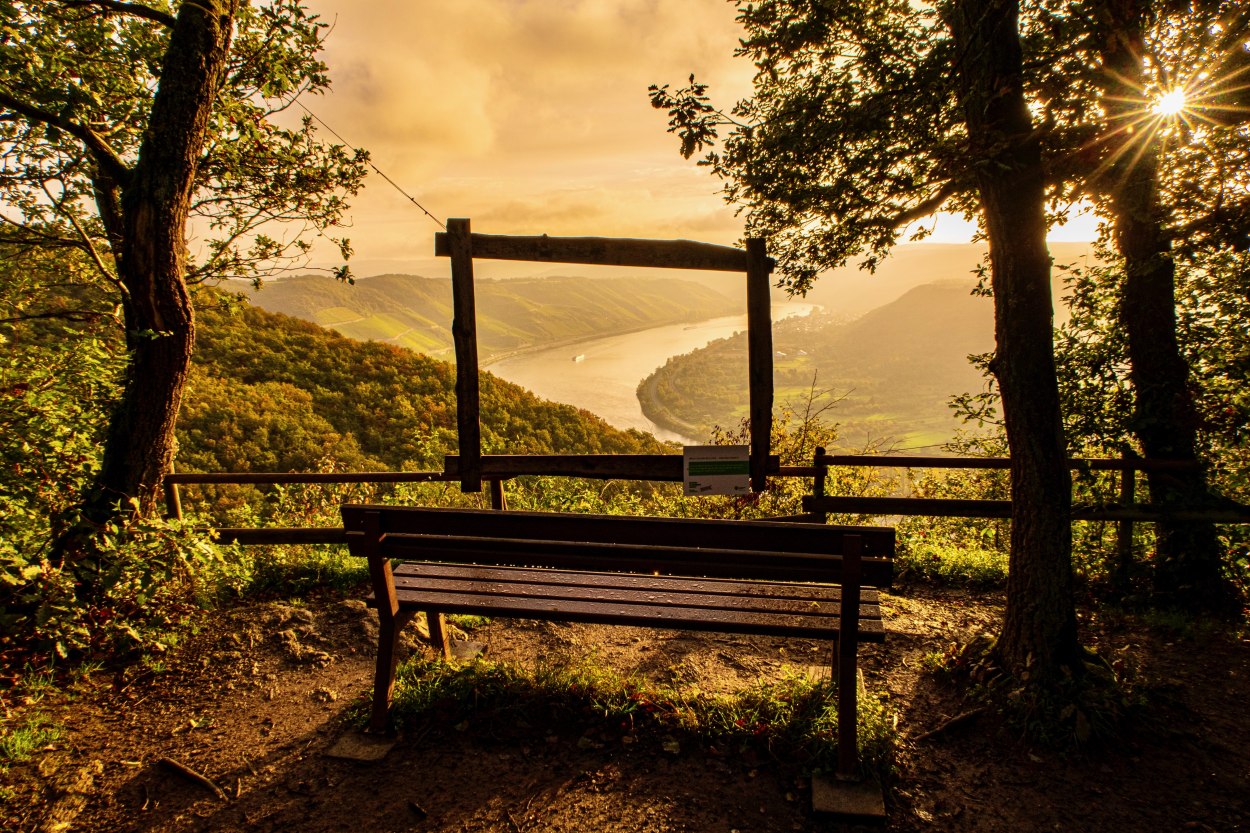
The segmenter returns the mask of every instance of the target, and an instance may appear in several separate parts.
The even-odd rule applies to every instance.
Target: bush
[[[990,588],[1005,586],[1007,576],[1009,556],[1005,551],[978,546],[926,541],[913,539],[899,549],[895,563],[901,575],[922,580],[962,586]]]

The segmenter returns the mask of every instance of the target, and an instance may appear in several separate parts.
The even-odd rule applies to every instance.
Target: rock
[[[88,799],[95,786],[95,778],[103,773],[103,762],[94,760],[56,780],[50,789],[54,797],[42,824],[38,829],[40,833],[60,833],[71,829],[77,817],[85,807]]]

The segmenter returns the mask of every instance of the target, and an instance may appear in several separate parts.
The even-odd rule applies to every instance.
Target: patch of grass
[[[490,618],[485,616],[466,614],[449,614],[446,618],[451,623],[455,625],[464,631],[471,632],[486,626],[491,622]]]
[[[21,673],[17,674],[12,691],[12,699],[17,702],[21,702],[28,705],[38,702],[46,697],[59,691],[54,669],[50,667],[44,668],[38,668],[26,663]]]
[[[251,592],[280,591],[284,596],[295,597],[313,588],[326,587],[343,590],[351,589],[368,580],[368,570],[365,559],[351,556],[344,548],[333,546],[290,546],[255,547],[248,588]]]
[[[61,739],[64,735],[64,729],[60,726],[48,723],[41,716],[33,715],[11,727],[0,724],[0,762],[7,764],[28,760],[34,753]]]
[[[901,573],[927,581],[950,585],[988,588],[1005,586],[1008,568],[1008,553],[974,546],[963,546],[926,542],[913,542],[897,554],[896,563]]]
[[[598,737],[605,742],[653,742],[672,754],[687,743],[756,753],[806,771],[832,771],[836,766],[836,701],[831,683],[813,681],[799,671],[787,670],[774,682],[762,682],[730,696],[709,694],[692,685],[662,685],[620,674],[586,662],[558,664],[540,663],[531,669],[479,659],[462,667],[435,659],[416,658],[401,666],[397,675],[392,718],[403,724],[429,720],[463,729],[479,728],[496,737],[519,733],[518,740],[540,731],[557,734],[575,726],[584,738]],[[886,698],[864,693],[860,698],[858,735],[863,775],[882,782],[890,773],[896,739],[895,718]]]

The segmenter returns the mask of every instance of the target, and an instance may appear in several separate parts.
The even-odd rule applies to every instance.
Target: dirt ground
[[[344,715],[371,685],[373,615],[359,601],[328,598],[301,603],[257,603],[214,615],[168,659],[164,672],[134,671],[121,680],[101,673],[67,696],[33,705],[67,728],[65,738],[0,777],[10,797],[0,808],[2,828],[15,831],[481,831],[512,833],[587,831],[791,831],[844,829],[811,814],[809,783],[780,775],[777,764],[702,747],[664,751],[658,742],[587,742],[575,731],[550,726],[502,740],[461,727],[438,727],[402,739],[382,761],[366,763],[330,757],[327,750],[351,730]],[[1001,596],[906,587],[887,598],[888,643],[864,648],[865,683],[870,691],[889,693],[900,731],[896,777],[887,792],[888,831],[1250,831],[1250,640],[1218,633],[1163,631],[1124,619],[1083,614],[1084,641],[1135,666],[1153,703],[1120,744],[1070,755],[1027,749],[984,717],[925,738],[926,733],[967,709],[955,691],[922,671],[923,656],[992,629],[1001,613]],[[810,642],[496,620],[472,633],[495,659],[582,656],[667,682],[676,675],[707,690],[728,690],[777,674],[783,666],[818,666],[827,651]],[[221,794],[170,766],[172,761],[210,778]]]

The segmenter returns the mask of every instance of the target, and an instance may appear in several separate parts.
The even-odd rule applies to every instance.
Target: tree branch
[[[925,217],[939,210],[944,203],[961,190],[961,185],[953,179],[943,183],[936,193],[909,209],[903,210],[891,216],[872,221],[872,225],[893,229],[900,228]]]
[[[79,322],[85,322],[106,319],[112,319],[116,320],[117,316],[116,310],[108,311],[80,310],[60,310],[46,312],[25,314],[9,317],[0,318],[0,324],[11,324],[37,320],[58,319]]]
[[[50,125],[65,131],[84,143],[91,152],[101,169],[120,183],[125,183],[130,179],[131,171],[106,141],[97,133],[89,127],[28,103],[10,94],[7,90],[0,88],[0,106],[4,106],[30,121]]]
[[[1172,239],[1182,239],[1195,235],[1209,234],[1242,235],[1250,234],[1250,197],[1246,197],[1227,205],[1221,205],[1210,212],[1172,229],[1171,234]]]
[[[62,4],[70,8],[96,7],[121,14],[129,15],[153,21],[172,28],[175,22],[175,17],[169,13],[137,3],[120,0],[61,0]]]
[[[57,212],[67,219],[79,236],[82,246],[100,273],[102,277],[116,285],[118,281],[115,275],[108,269],[90,236],[72,211],[66,210],[60,201],[55,199],[45,183],[42,188],[56,208]]]

